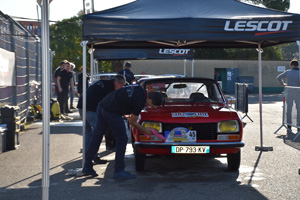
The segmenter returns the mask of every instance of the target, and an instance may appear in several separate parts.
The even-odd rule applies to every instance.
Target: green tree
[[[288,11],[288,10],[290,7],[290,0],[239,0],[242,2],[250,2],[256,5],[263,5],[267,8],[283,11]]]
[[[296,42],[292,42],[294,43],[289,43],[280,45],[280,46],[282,53],[283,60],[291,60],[295,58],[299,59],[299,47]]]
[[[78,71],[79,67],[82,66],[82,48],[80,44],[82,41],[82,27],[81,22],[82,11],[77,14],[79,15],[71,18],[62,20],[50,25],[50,47],[52,51],[55,51],[55,55],[53,58],[53,71],[59,65],[60,61],[65,60],[72,62],[76,65],[75,71]]]

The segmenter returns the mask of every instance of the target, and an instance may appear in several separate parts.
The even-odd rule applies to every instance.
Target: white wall
[[[214,78],[214,68],[239,68],[239,76],[254,76],[254,87],[258,87],[258,60],[200,60],[195,60],[194,67],[194,76],[197,77]],[[184,60],[131,60],[132,66],[132,70],[134,74],[151,74],[155,75],[168,74],[184,74]],[[275,77],[282,72],[277,72],[277,66],[285,66],[287,70],[290,68],[289,65],[290,61],[262,61],[263,87],[281,87]],[[186,63],[187,69],[187,76],[190,77],[191,76],[192,62],[188,59]]]

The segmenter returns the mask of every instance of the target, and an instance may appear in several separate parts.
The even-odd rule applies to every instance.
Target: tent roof
[[[89,41],[88,45],[98,46],[102,48],[159,48],[167,46],[173,47],[196,48],[209,48],[213,47],[220,48],[238,48],[257,47],[259,42],[263,47],[300,40],[300,15],[272,10],[249,5],[233,0],[187,0],[183,1],[175,0],[138,0],[138,1],[122,6],[107,10],[86,15],[83,16],[83,39]]]

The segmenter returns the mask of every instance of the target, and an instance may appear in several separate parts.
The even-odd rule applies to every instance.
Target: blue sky
[[[10,16],[22,17],[27,18],[36,19],[38,18],[37,11],[38,10],[40,19],[40,9],[37,9],[37,5],[36,0],[0,0],[0,11]],[[83,0],[53,0],[50,4],[50,20],[56,21],[68,18],[77,15],[78,12],[83,9]],[[95,10],[99,11],[134,1],[135,0],[94,0],[94,4]]]
[[[36,0],[0,0],[0,10],[5,14],[12,16],[28,18],[37,19],[37,5]],[[71,17],[76,15],[83,7],[83,0],[53,0],[50,6],[50,20],[56,21]],[[94,0],[95,10],[102,10],[124,4],[135,0]],[[291,4],[291,8],[290,8],[289,12],[296,13],[300,13],[300,0],[290,0]],[[39,14],[40,14],[40,9],[38,10]]]

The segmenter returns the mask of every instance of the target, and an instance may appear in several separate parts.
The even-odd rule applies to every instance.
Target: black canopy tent
[[[283,43],[296,41],[300,36],[300,19],[299,15],[256,7],[233,0],[189,0],[183,1],[166,0],[162,1],[156,0],[138,0],[138,1],[119,7],[86,15],[83,16],[83,40],[87,40],[89,45],[96,47],[107,48],[158,48],[168,46],[175,47],[198,48],[218,47],[225,48],[236,48],[257,47],[259,42],[262,47],[275,45]]]
[[[183,1],[175,0],[138,0],[138,1],[122,6],[107,10],[86,15],[83,16],[83,39],[86,43],[85,44],[93,48],[123,49],[156,48],[163,48],[167,47],[174,48],[258,48],[259,68],[259,94],[260,116],[260,124],[261,146],[256,148],[256,150],[271,150],[271,148],[264,148],[262,138],[262,99],[261,48],[300,40],[300,15],[277,11],[253,6],[239,2],[235,0],[187,0]]]
[[[107,60],[134,60],[155,59],[174,59],[179,60],[177,59],[185,60],[184,65],[184,75],[186,75],[186,60],[193,60],[194,58],[194,49],[186,48],[171,48],[149,49],[103,49],[95,48],[94,52],[93,53],[93,58],[100,61]],[[93,78],[93,76],[95,71],[98,71],[95,69],[91,68],[91,74]],[[99,66],[97,65],[93,65],[97,68]],[[192,67],[193,69],[194,67],[194,61]]]

